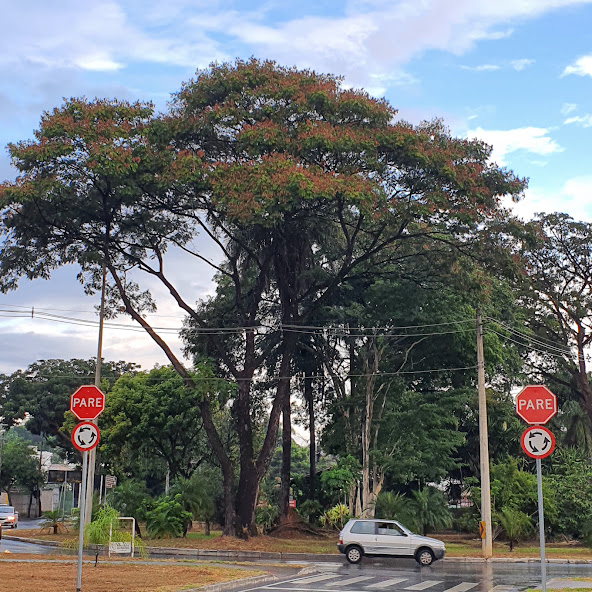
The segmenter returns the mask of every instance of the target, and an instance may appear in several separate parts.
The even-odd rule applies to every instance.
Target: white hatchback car
[[[367,519],[350,519],[339,535],[338,550],[345,555],[349,563],[359,563],[364,555],[374,556],[413,557],[421,566],[429,566],[434,560],[443,558],[445,554],[445,544],[440,540],[415,534],[410,531],[397,521],[391,520]]]

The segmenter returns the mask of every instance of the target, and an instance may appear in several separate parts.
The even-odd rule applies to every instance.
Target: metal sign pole
[[[542,480],[541,458],[536,458],[537,480],[538,505],[539,525],[540,552],[541,562],[542,592],[546,592],[546,571],[545,548],[544,519],[543,501]]]
[[[85,515],[85,505],[84,501],[86,498],[87,478],[88,462],[88,451],[83,451],[83,460],[80,497],[82,501],[80,505],[79,524],[78,558],[77,571],[77,585],[76,592],[81,592],[82,566],[82,560],[84,536],[84,529],[85,523],[84,519]]]

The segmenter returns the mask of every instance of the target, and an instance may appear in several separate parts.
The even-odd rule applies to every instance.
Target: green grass
[[[210,540],[214,538],[222,536],[222,531],[211,531],[211,535],[205,535],[205,533],[197,532],[191,532],[191,531],[187,533],[187,539],[200,540]]]
[[[590,592],[591,588],[550,588],[546,587],[547,592]],[[538,592],[542,589],[540,588],[531,588],[526,591],[527,592]]]

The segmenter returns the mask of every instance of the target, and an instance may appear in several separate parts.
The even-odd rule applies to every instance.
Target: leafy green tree
[[[198,404],[203,395],[203,390],[212,386],[209,382],[199,380],[206,372],[198,370],[195,374],[197,388],[188,388],[179,374],[170,367],[159,367],[146,372],[139,372],[132,376],[123,376],[114,385],[106,399],[105,410],[101,416],[101,450],[111,465],[125,473],[130,464],[143,457],[149,462],[162,461],[170,472],[171,480],[181,477],[189,478],[205,459],[211,458],[211,451],[208,445]]]
[[[536,477],[533,473],[520,469],[518,465],[520,459],[508,457],[505,461],[492,465],[490,474],[491,484],[492,516],[498,515],[503,508],[510,508],[521,512],[529,516],[537,516],[538,508],[538,502]],[[543,479],[543,500],[545,511],[545,527],[552,532],[557,531],[558,509],[561,504],[560,499],[556,495],[555,487],[544,474]],[[471,484],[477,481],[473,478],[469,478],[466,483],[470,486],[471,499],[477,502],[481,499],[480,488]]]
[[[489,447],[490,461],[494,464],[505,461],[509,456],[516,457],[522,454],[520,448],[520,437],[524,428],[523,424],[516,414],[515,405],[512,394],[489,387],[486,391]],[[461,482],[468,477],[480,475],[480,439],[478,425],[478,395],[475,389],[466,389],[466,403],[459,414],[459,431],[465,434],[465,440],[457,450],[458,468],[453,470],[452,476]]]
[[[405,245],[405,257],[421,257],[444,244],[467,250],[474,248],[482,236],[503,238],[496,226],[508,216],[498,200],[503,195],[518,196],[525,184],[508,171],[488,162],[492,150],[481,142],[453,138],[439,121],[414,126],[396,120],[396,111],[384,101],[345,87],[339,78],[252,60],[211,66],[183,85],[168,115],[154,119],[152,106],[115,101],[68,100],[62,107],[44,115],[34,140],[8,146],[13,163],[22,174],[17,181],[0,186],[3,248],[0,257],[0,289],[14,289],[20,277],[48,277],[55,268],[77,262],[87,291],[98,290],[103,263],[108,270],[111,311],[119,304],[163,350],[189,388],[197,388],[192,375],[142,313],[154,307],[150,294],[127,278],[158,280],[189,318],[186,338],[189,348],[206,352],[224,375],[238,382],[232,408],[239,448],[238,485],[235,490],[235,464],[216,428],[211,407],[217,396],[205,397],[198,403],[209,442],[223,473],[227,530],[246,535],[252,530],[257,492],[275,447],[280,415],[289,403],[289,383],[298,337],[292,327],[309,323],[337,289],[360,274],[381,273],[386,263],[399,259],[398,245]],[[186,300],[168,275],[164,252],[175,245],[201,264],[206,261],[219,273],[217,297],[194,307],[191,293]],[[263,442],[256,447],[252,410],[257,393],[253,385],[272,348],[278,361]],[[203,233],[221,250],[213,256],[194,251],[195,237]],[[270,335],[255,329],[271,320],[280,328]],[[227,326],[234,336],[215,330]]]
[[[525,359],[531,373],[541,381],[567,390],[568,398],[579,402],[592,422],[592,390],[586,362],[586,351],[592,341],[592,287],[589,282],[592,271],[592,224],[575,220],[566,214],[556,213],[539,216],[533,223],[535,240],[525,241],[523,251],[527,269],[523,301],[530,312],[528,321],[529,334],[525,336],[534,351]]]
[[[38,458],[34,449],[24,440],[8,433],[1,450],[0,480],[0,491],[5,491],[8,496],[9,503],[12,503],[11,495],[12,491],[15,486],[20,486],[26,489],[30,496],[29,511],[30,514],[31,500],[44,482],[45,477],[39,466]]]
[[[118,511],[122,515],[134,518],[136,534],[141,538],[141,530],[138,522],[144,517],[144,503],[150,496],[145,483],[134,479],[127,479],[119,484],[108,493],[108,501],[111,507]]]
[[[321,352],[334,388],[328,429],[324,434],[324,443],[332,453],[355,455],[362,462],[362,476],[357,515],[373,516],[375,500],[383,486],[396,490],[416,482],[419,486],[451,476],[458,480],[476,473],[472,461],[479,458],[476,404],[475,339],[475,302],[482,302],[488,312],[514,323],[518,314],[511,315],[511,293],[506,283],[492,274],[477,274],[478,266],[469,260],[463,260],[462,273],[455,270],[460,263],[453,253],[441,251],[418,261],[404,262],[397,271],[404,269],[405,279],[389,276],[387,267],[383,276],[372,283],[364,283],[346,293],[336,302],[333,314],[345,325],[340,334],[327,338]],[[509,394],[491,413],[492,455],[503,457],[517,448],[516,429],[520,429]],[[521,357],[496,334],[487,334],[488,372],[496,385],[508,388],[521,365]],[[474,276],[463,286],[466,273]],[[495,392],[492,403],[502,398]]]
[[[10,375],[0,375],[0,422],[7,427],[15,426],[26,418],[26,427],[32,434],[43,435],[53,444],[68,452],[73,450],[70,441],[70,430],[63,429],[65,416],[70,407],[70,396],[80,385],[93,383],[96,364],[94,359],[87,360],[77,359],[68,360],[50,359],[40,360],[30,365],[24,370],[19,370]],[[134,371],[137,365],[124,362],[103,362],[101,367],[102,387],[106,392],[121,375]]]
[[[360,466],[358,461],[353,457],[348,455],[339,459],[335,465],[322,473],[321,478],[321,487],[325,497],[333,502],[347,501],[351,491],[359,481],[360,477]]]
[[[556,519],[553,525],[555,532],[576,538],[583,538],[586,534],[587,524],[592,516],[592,468],[589,458],[582,450],[557,448],[552,455],[546,462],[546,472],[544,476],[544,480],[553,492],[557,501],[556,508]],[[545,515],[548,510],[545,506]]]

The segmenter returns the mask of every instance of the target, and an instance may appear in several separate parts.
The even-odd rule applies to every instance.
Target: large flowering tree
[[[15,289],[19,277],[49,277],[53,269],[72,262],[81,265],[81,278],[89,291],[98,288],[103,262],[109,273],[110,294],[162,349],[190,387],[196,377],[141,313],[154,305],[143,278],[160,281],[188,318],[185,337],[189,350],[214,359],[217,370],[238,383],[231,402],[239,448],[237,485],[234,457],[224,445],[211,410],[221,399],[214,385],[199,403],[205,429],[224,476],[227,533],[251,534],[258,488],[276,443],[280,416],[289,404],[292,364],[300,332],[337,291],[357,277],[397,269],[397,262],[438,250],[476,252],[483,237],[496,237],[492,228],[507,218],[499,200],[503,195],[519,196],[525,182],[488,161],[491,149],[480,142],[453,138],[438,121],[416,127],[396,120],[396,112],[386,101],[374,99],[362,91],[346,89],[338,78],[253,60],[209,67],[183,86],[166,115],[155,117],[150,105],[105,101],[72,100],[43,117],[35,139],[10,146],[13,163],[22,173],[16,181],[0,186],[3,244],[0,260],[1,289]],[[179,282],[169,276],[165,253],[173,245],[216,271],[217,298],[204,300],[196,293],[183,294]],[[262,367],[273,359],[272,388],[261,393],[257,388]],[[255,438],[257,419],[264,424],[261,438]],[[255,409],[265,411],[265,421],[260,420]]]

